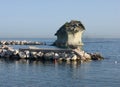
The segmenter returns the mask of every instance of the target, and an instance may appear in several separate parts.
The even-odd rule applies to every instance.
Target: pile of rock
[[[100,55],[96,54],[90,54],[86,53],[83,51],[76,50],[72,50],[72,51],[68,53],[69,52],[62,52],[58,51],[60,52],[56,52],[48,51],[49,52],[35,51],[26,50],[24,51],[16,50],[8,46],[4,45],[0,47],[0,57],[2,58],[17,59],[29,59],[44,60],[51,60],[66,61],[78,61],[78,60],[82,61],[95,60],[99,60],[104,58],[99,54]]]
[[[8,41],[2,40],[1,42],[0,40],[0,45],[44,45],[44,43],[43,42],[33,41],[35,42],[31,41],[27,41],[25,40],[21,41],[17,40],[13,41]]]
[[[25,52],[20,52],[19,54],[20,58],[30,59],[34,59],[45,60],[56,60],[60,61],[58,60],[65,61],[71,61],[80,60],[80,57],[79,59],[75,53],[74,55],[74,52],[69,53],[65,53],[64,51],[64,53],[58,52],[37,52],[23,51]]]
[[[14,49],[11,47],[6,45],[2,45],[0,48],[0,57],[3,58],[18,58],[19,57],[18,53],[19,55],[19,50]]]

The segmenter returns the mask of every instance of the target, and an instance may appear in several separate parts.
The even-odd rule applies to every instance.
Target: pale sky
[[[30,38],[43,38],[43,37],[47,38],[52,37],[50,38],[55,37],[54,35],[56,32],[65,22],[73,20],[77,20],[81,21],[84,25],[86,29],[85,34],[84,32],[84,37],[90,37],[115,38],[120,38],[120,0],[0,0],[0,38],[27,38],[25,37]]]

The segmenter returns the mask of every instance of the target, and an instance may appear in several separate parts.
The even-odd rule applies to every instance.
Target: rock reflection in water
[[[1,67],[1,68],[3,67],[4,69],[1,69],[5,71],[6,77],[4,77],[5,81],[9,76],[9,80],[8,78],[7,84],[11,86],[12,87],[16,84],[22,83],[20,87],[26,87],[24,86],[30,87],[31,84],[35,86],[36,87],[38,87],[42,85],[42,87],[47,87],[46,82],[47,84],[47,82],[52,84],[53,85],[58,86],[56,85],[64,86],[64,84],[68,83],[70,80],[70,83],[72,83],[74,79],[75,81],[79,78],[80,80],[80,78],[84,78],[83,72],[82,74],[80,68],[81,67],[81,63],[79,62],[74,61],[64,62],[47,61],[43,62],[45,61],[38,61],[22,59],[18,60],[6,60],[0,59]],[[11,83],[12,81],[12,85]]]
[[[64,61],[66,62],[62,61],[39,61],[35,60],[21,59],[17,60],[5,59],[0,59],[0,63],[4,63],[2,62],[7,63],[12,63],[19,64],[32,65],[44,65],[48,64],[57,65],[70,65],[72,67],[76,67],[80,65],[82,63],[79,61]]]

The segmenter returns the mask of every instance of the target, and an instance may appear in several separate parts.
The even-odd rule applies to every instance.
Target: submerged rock
[[[94,60],[99,60],[104,59],[102,55],[99,53],[95,53],[93,54],[89,54],[91,55],[91,59]]]

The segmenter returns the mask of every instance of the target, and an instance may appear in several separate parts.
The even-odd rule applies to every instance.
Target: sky
[[[68,21],[75,20],[81,21],[84,25],[86,29],[86,30],[84,33],[84,37],[93,38],[120,38],[120,0],[0,0],[0,38],[53,38],[57,36],[54,36],[54,35],[59,28],[66,22]]]

